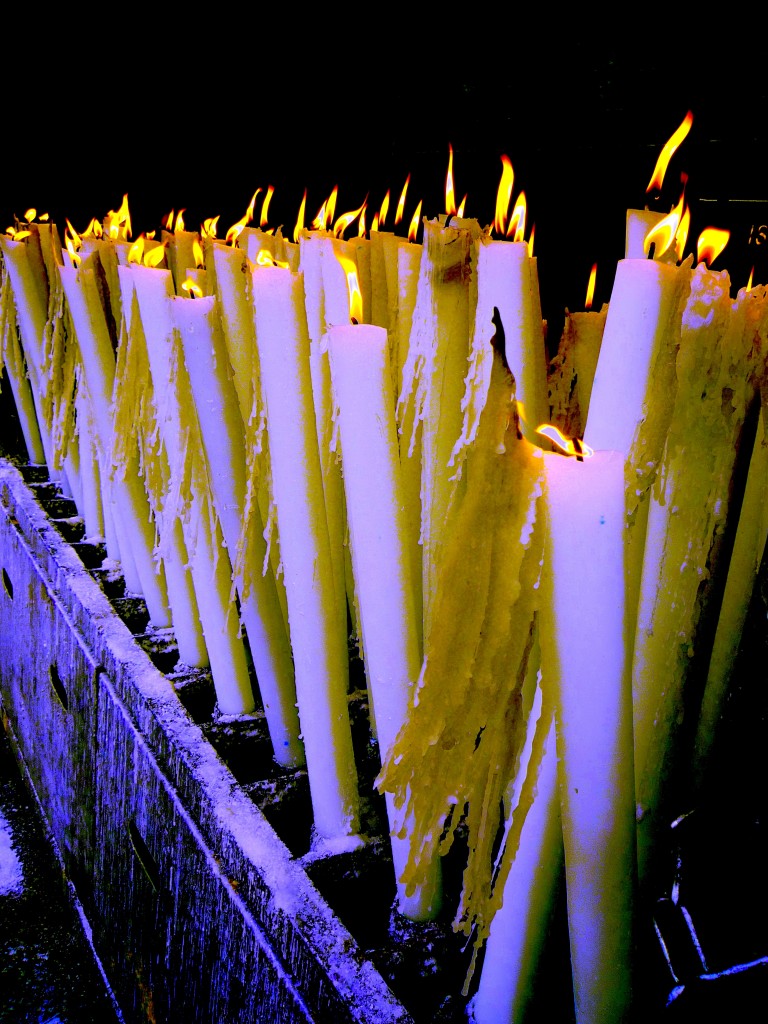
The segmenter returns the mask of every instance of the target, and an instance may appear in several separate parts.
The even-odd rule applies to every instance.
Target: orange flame
[[[403,216],[406,197],[411,175],[409,172],[400,195],[397,206],[394,222],[395,226],[399,224]]]
[[[654,189],[660,190],[671,157],[688,134],[693,122],[693,113],[689,110],[678,129],[672,135],[661,151],[646,191],[649,192]]]
[[[379,215],[377,211],[373,217],[371,227],[371,234],[378,232],[379,228]]]
[[[174,231],[173,230],[173,225],[175,214],[174,208],[163,218],[161,218],[161,227],[170,232]]]
[[[203,290],[196,282],[188,278],[181,285],[182,290],[187,293],[188,297],[193,298],[201,298],[203,295]]]
[[[296,225],[295,225],[293,233],[293,239],[294,243],[298,243],[300,234],[304,228],[305,220],[305,215],[307,195],[307,191],[305,188],[297,217]]]
[[[130,239],[132,231],[130,215],[128,205],[128,196],[125,194],[120,208],[116,211],[109,211],[105,218],[105,229],[111,239]]]
[[[151,248],[145,248],[143,260],[143,265],[152,268],[158,267],[165,257],[166,248],[164,244],[158,244]]]
[[[205,264],[203,250],[197,238],[193,239],[192,249],[197,269],[204,269]]]
[[[8,232],[15,241],[18,241],[32,234],[29,230],[16,231],[13,227],[9,227]]]
[[[290,264],[286,261],[281,261],[276,259],[273,254],[266,249],[260,249],[256,258],[256,265],[264,267],[270,267],[272,266],[284,268],[289,268]]]
[[[420,200],[417,206],[410,224],[408,232],[408,238],[410,242],[415,242],[419,226],[422,207],[422,200]]]
[[[34,221],[37,216],[37,210],[34,208],[29,208],[24,215],[24,222],[30,223]]]
[[[389,208],[390,202],[390,192],[388,189],[382,201],[378,216],[378,225],[383,226],[385,223]]]
[[[340,215],[333,227],[333,232],[336,238],[342,238],[346,229],[353,223],[356,218],[362,214],[367,203],[367,196],[362,205],[357,209]]]
[[[358,237],[364,238],[366,234],[366,217],[367,203],[364,203],[360,214],[358,232]]]
[[[142,233],[128,250],[128,263],[136,263],[141,264],[143,260],[145,241],[144,235]]]
[[[528,242],[528,254],[529,258],[533,258],[534,250],[535,228],[535,222],[531,229]]]
[[[268,214],[269,208],[274,191],[274,186],[269,185],[263,202],[260,219],[260,227],[265,228],[268,222]]]
[[[185,231],[185,223],[183,215],[186,211],[186,208],[182,208],[177,214],[175,224],[173,229],[174,233],[180,233]]]
[[[350,310],[350,321],[356,324],[362,321],[363,310],[362,297],[358,278],[357,267],[354,261],[343,255],[339,254],[337,257],[346,275],[349,298]]]
[[[536,428],[536,432],[546,437],[556,444],[564,455],[582,458],[586,457],[588,458],[594,456],[594,450],[579,439],[570,439],[565,437],[558,428],[553,425],[547,424],[541,424]]]
[[[44,213],[40,214],[38,218],[40,222],[47,222],[49,219],[49,213],[45,212],[47,213]]]
[[[255,202],[258,195],[261,191],[261,188],[257,188],[253,195],[246,211],[243,217],[229,228],[226,234],[226,243],[234,246],[236,242],[243,230],[251,221],[253,217]]]
[[[652,244],[654,248],[654,258],[660,258],[670,247],[674,243],[677,251],[680,247],[680,240],[678,236],[682,228],[687,237],[687,226],[690,217],[684,217],[686,210],[684,188],[679,201],[670,213],[651,228],[644,240],[644,251],[649,254]],[[682,239],[683,248],[686,239]]]
[[[747,291],[751,290],[753,286],[754,266],[751,269],[746,287]]]
[[[218,223],[220,216],[219,214],[215,217],[206,219],[201,226],[200,233],[202,238],[216,238]]]
[[[506,220],[511,199],[514,179],[514,171],[508,156],[502,154],[502,172],[497,192],[496,206],[494,224],[494,229],[503,235],[506,227]]]
[[[449,156],[448,169],[446,177],[445,195],[446,209],[446,214],[451,217],[457,213],[454,190],[453,163],[453,149],[449,143]]]
[[[77,267],[81,262],[81,256],[77,250],[81,247],[82,240],[73,227],[68,219],[66,219],[65,238],[65,244],[71,258],[73,266]]]
[[[593,302],[596,278],[597,263],[594,263],[591,269],[587,290],[585,304],[585,309],[590,311]]]
[[[327,200],[323,203],[311,224],[312,228],[319,230],[329,230],[330,226],[333,222],[338,193],[338,186],[334,186],[333,190]]]
[[[711,267],[712,262],[721,254],[729,240],[731,231],[709,227],[703,230],[700,235],[697,242],[697,262],[705,262],[708,267]]]
[[[82,235],[83,238],[90,237],[101,238],[103,235],[103,229],[101,224],[94,216]]]
[[[467,200],[467,194],[465,194],[457,210],[456,215],[459,218],[463,218],[465,214],[465,208]]]
[[[521,191],[518,197],[512,213],[506,233],[507,237],[512,236],[514,242],[520,242],[524,240],[527,212],[527,200],[524,191]]]

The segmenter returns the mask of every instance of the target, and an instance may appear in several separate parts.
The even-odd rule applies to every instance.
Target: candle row
[[[422,246],[380,231],[348,243],[323,230],[301,231],[298,242],[244,227],[233,246],[177,229],[140,250],[122,238],[85,239],[78,253],[62,248],[55,225],[35,224],[1,238],[3,355],[31,461],[45,462],[125,575],[128,590],[144,595],[154,628],[173,628],[182,662],[210,666],[221,714],[249,714],[254,707],[242,630],[247,636],[276,759],[284,767],[307,763],[317,844],[357,843],[359,797],[346,702],[348,616],[360,641],[368,680],[372,726],[379,740],[400,910],[416,919],[435,917],[442,905],[439,863],[463,821],[469,836],[469,857],[456,924],[488,944],[473,1012],[478,1021],[514,1019],[528,998],[564,845],[575,1003],[579,1020],[622,1020],[631,1002],[636,885],[648,886],[679,755],[678,719],[694,705],[687,682],[717,588],[705,585],[728,570],[722,540],[732,495],[734,460],[764,366],[768,305],[763,287],[730,296],[727,274],[669,259],[629,258],[619,264],[610,303],[602,312],[569,316],[557,360],[547,367],[536,262],[525,242],[495,241],[476,222],[455,217],[425,222]],[[721,618],[718,651],[732,651],[747,591],[734,582]],[[762,490],[745,502],[740,557],[752,564],[766,532],[754,524]],[[710,726],[727,687],[728,656],[720,653],[704,701]],[[560,455],[535,430],[550,419],[578,441]],[[756,446],[754,478],[765,472]],[[709,725],[696,746],[706,756]]]

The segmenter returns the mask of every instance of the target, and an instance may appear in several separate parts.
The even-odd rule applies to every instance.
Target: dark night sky
[[[0,218],[7,222],[30,206],[47,210],[61,226],[66,215],[79,230],[129,197],[135,233],[156,228],[169,209],[185,207],[188,228],[218,213],[223,230],[241,216],[256,186],[276,185],[269,223],[292,229],[305,186],[311,218],[335,184],[340,186],[338,212],[357,208],[368,193],[370,211],[377,209],[387,188],[396,196],[410,172],[408,220],[420,197],[428,217],[441,213],[449,142],[454,146],[457,194],[468,193],[467,215],[490,222],[504,152],[516,168],[515,190],[526,189],[530,221],[535,221],[543,311],[555,322],[565,306],[580,309],[591,264],[598,261],[597,302],[608,300],[616,260],[622,257],[625,209],[645,203],[645,188],[660,149],[690,108],[695,116],[692,131],[670,166],[660,207],[666,210],[679,198],[680,172],[689,174],[687,195],[693,210],[692,238],[708,223],[734,229],[726,263],[736,286],[744,285],[750,266],[767,264],[748,237],[752,225],[768,219],[768,204],[735,200],[768,200],[766,104],[766,76],[740,52],[705,61],[695,52],[662,56],[654,35],[643,36],[645,47],[599,42],[582,29],[552,39],[542,31],[517,41],[509,25],[496,37],[469,20],[455,38],[413,43],[397,52],[373,40],[356,47],[337,44],[329,28],[321,48],[306,25],[295,46],[237,17],[198,29],[146,22],[129,26],[129,43],[114,43],[104,25],[91,25],[77,45],[5,70]],[[43,86],[37,95],[24,86],[34,81]]]

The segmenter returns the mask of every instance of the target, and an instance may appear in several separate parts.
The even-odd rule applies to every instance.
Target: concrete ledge
[[[93,929],[94,943],[128,1022],[317,1022],[409,1022],[412,1018],[319,893],[304,870],[204,736],[171,685],[114,610],[98,583],[49,519],[17,468],[0,461],[0,697],[65,864]]]

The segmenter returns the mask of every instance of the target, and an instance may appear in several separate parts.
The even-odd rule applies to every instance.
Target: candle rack
[[[104,563],[105,547],[83,540],[83,523],[44,468],[1,460],[0,465],[0,698],[4,722],[51,827],[61,859],[93,930],[93,942],[127,1021],[247,1021],[454,1024],[467,1020],[467,1001],[460,992],[470,953],[450,928],[451,900],[457,899],[463,860],[460,841],[444,864],[449,905],[439,923],[413,924],[393,913],[394,882],[382,800],[371,785],[380,765],[370,730],[364,672],[351,647],[349,709],[360,782],[364,841],[358,848],[326,855],[312,853],[309,788],[305,770],[280,770],[273,761],[263,713],[219,717],[209,671],[181,667],[171,631],[151,629],[143,599],[126,594],[123,577]],[[726,870],[705,895],[697,857],[703,849],[727,849],[716,818],[704,810],[670,833],[670,864],[678,864],[657,904],[643,913],[638,975],[649,1010],[678,1021],[694,1020],[704,1001],[719,999],[731,1010],[745,992],[765,991],[768,946],[759,927],[743,928],[734,907],[718,906],[717,894],[733,883]],[[564,898],[560,893],[542,973],[539,1019],[572,1020]],[[767,833],[759,819],[729,862],[747,864]],[[754,876],[751,891],[758,907],[766,903],[767,887]],[[720,777],[719,798],[732,783],[735,769]],[[750,798],[755,808],[755,777],[740,788]],[[702,943],[693,922],[705,921]]]

